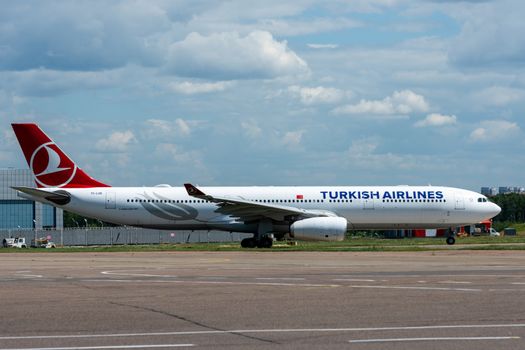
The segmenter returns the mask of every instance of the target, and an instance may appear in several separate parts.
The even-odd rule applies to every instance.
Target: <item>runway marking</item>
[[[196,280],[135,280],[125,279],[127,280],[119,279],[88,279],[84,282],[107,282],[124,283],[181,283],[192,284],[241,285],[279,286],[310,287],[327,287],[331,288],[338,287],[380,289],[420,290],[452,291],[461,292],[482,292],[484,289],[470,288],[435,287],[411,286],[400,286],[370,285],[355,285],[333,284],[322,284],[300,283],[278,282],[251,282],[229,281],[218,281]]]
[[[125,273],[118,271],[103,271],[100,273],[106,275],[125,276],[132,276],[147,277],[151,277],[170,278],[175,278],[178,276],[172,275],[164,275],[152,274],[132,273]]]
[[[440,281],[437,283],[444,284],[472,284],[472,282],[466,281]]]
[[[382,289],[394,289],[417,290],[428,290],[449,291],[472,292],[482,292],[482,289],[466,288],[458,288],[436,287],[428,287],[406,286],[391,286],[371,285],[348,285],[347,287],[355,288],[359,288]]]
[[[217,281],[195,280],[138,280],[98,279],[88,279],[84,282],[115,282],[119,283],[123,282],[128,283],[177,283],[196,284],[235,285],[248,285],[271,286],[283,286],[306,287],[328,287],[332,288],[336,287],[340,287],[343,285],[335,284],[319,284],[297,283],[271,282],[249,282],[227,281]]]
[[[334,281],[344,281],[361,282],[376,282],[376,280],[370,279],[331,279]],[[383,282],[386,282],[386,280],[383,280]]]
[[[369,332],[425,330],[459,329],[506,328],[525,328],[525,323],[517,324],[478,324],[456,325],[411,326],[374,327],[354,328],[324,328],[270,329],[211,330],[197,331],[152,332],[126,333],[90,334],[54,335],[16,336],[6,336],[0,337],[0,340],[18,340],[41,339],[62,339],[87,338],[139,337],[160,336],[195,335],[233,334],[273,333],[302,333],[315,332],[319,333],[338,332]]]
[[[261,278],[256,278],[256,280],[290,280],[303,281],[306,279],[304,278],[281,277],[259,277]]]
[[[41,278],[44,276],[40,275],[24,274],[19,274],[21,275],[17,275],[25,278]]]
[[[9,348],[11,349],[4,348],[0,349],[1,350],[83,350],[94,349],[92,350],[101,349],[122,349],[145,348],[162,348],[189,347],[193,347],[194,344],[147,344],[143,345],[124,345],[102,346],[97,346],[75,347],[62,347],[30,348]]]
[[[515,282],[513,283],[510,284],[517,285],[525,285],[525,282]]]
[[[502,336],[500,337],[437,337],[415,338],[396,338],[374,339],[365,339],[349,340],[349,343],[367,343],[390,342],[406,342],[437,341],[462,341],[485,340],[516,340],[522,338],[518,336]]]

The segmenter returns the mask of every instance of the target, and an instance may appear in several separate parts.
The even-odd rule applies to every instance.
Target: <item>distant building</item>
[[[498,192],[500,194],[505,194],[510,192],[509,187],[504,186],[500,186]]]
[[[47,228],[63,228],[63,210],[52,206],[18,197],[16,191],[11,188],[13,186],[21,186],[34,187],[35,183],[29,169],[10,169],[0,169],[0,229],[14,229],[19,228],[23,229],[32,228],[40,229]]]
[[[486,196],[490,196],[491,194],[491,188],[489,187],[481,187],[481,194]]]
[[[501,186],[499,187],[481,187],[481,194],[488,196],[492,196],[500,194],[516,193],[521,194],[525,194],[525,187],[515,186]]]

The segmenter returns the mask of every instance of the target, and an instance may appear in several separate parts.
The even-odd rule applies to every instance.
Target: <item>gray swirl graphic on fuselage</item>
[[[150,200],[152,202],[142,202],[140,203],[147,211],[153,215],[163,219],[170,220],[191,220],[197,218],[199,212],[194,208],[188,205],[179,203],[168,203],[162,202],[168,199],[159,195],[160,194],[154,193],[152,197],[146,193],[142,194],[146,200]],[[153,202],[157,200],[160,202]]]

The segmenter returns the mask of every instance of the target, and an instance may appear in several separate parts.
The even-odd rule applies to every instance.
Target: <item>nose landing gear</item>
[[[452,245],[455,244],[455,232],[451,227],[448,231],[448,235],[446,241],[446,242],[448,245]]]

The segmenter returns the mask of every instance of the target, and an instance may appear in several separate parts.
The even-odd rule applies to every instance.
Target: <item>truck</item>
[[[18,237],[12,238],[4,238],[2,243],[3,247],[8,248],[8,247],[19,248],[27,248],[26,240],[25,237]]]

